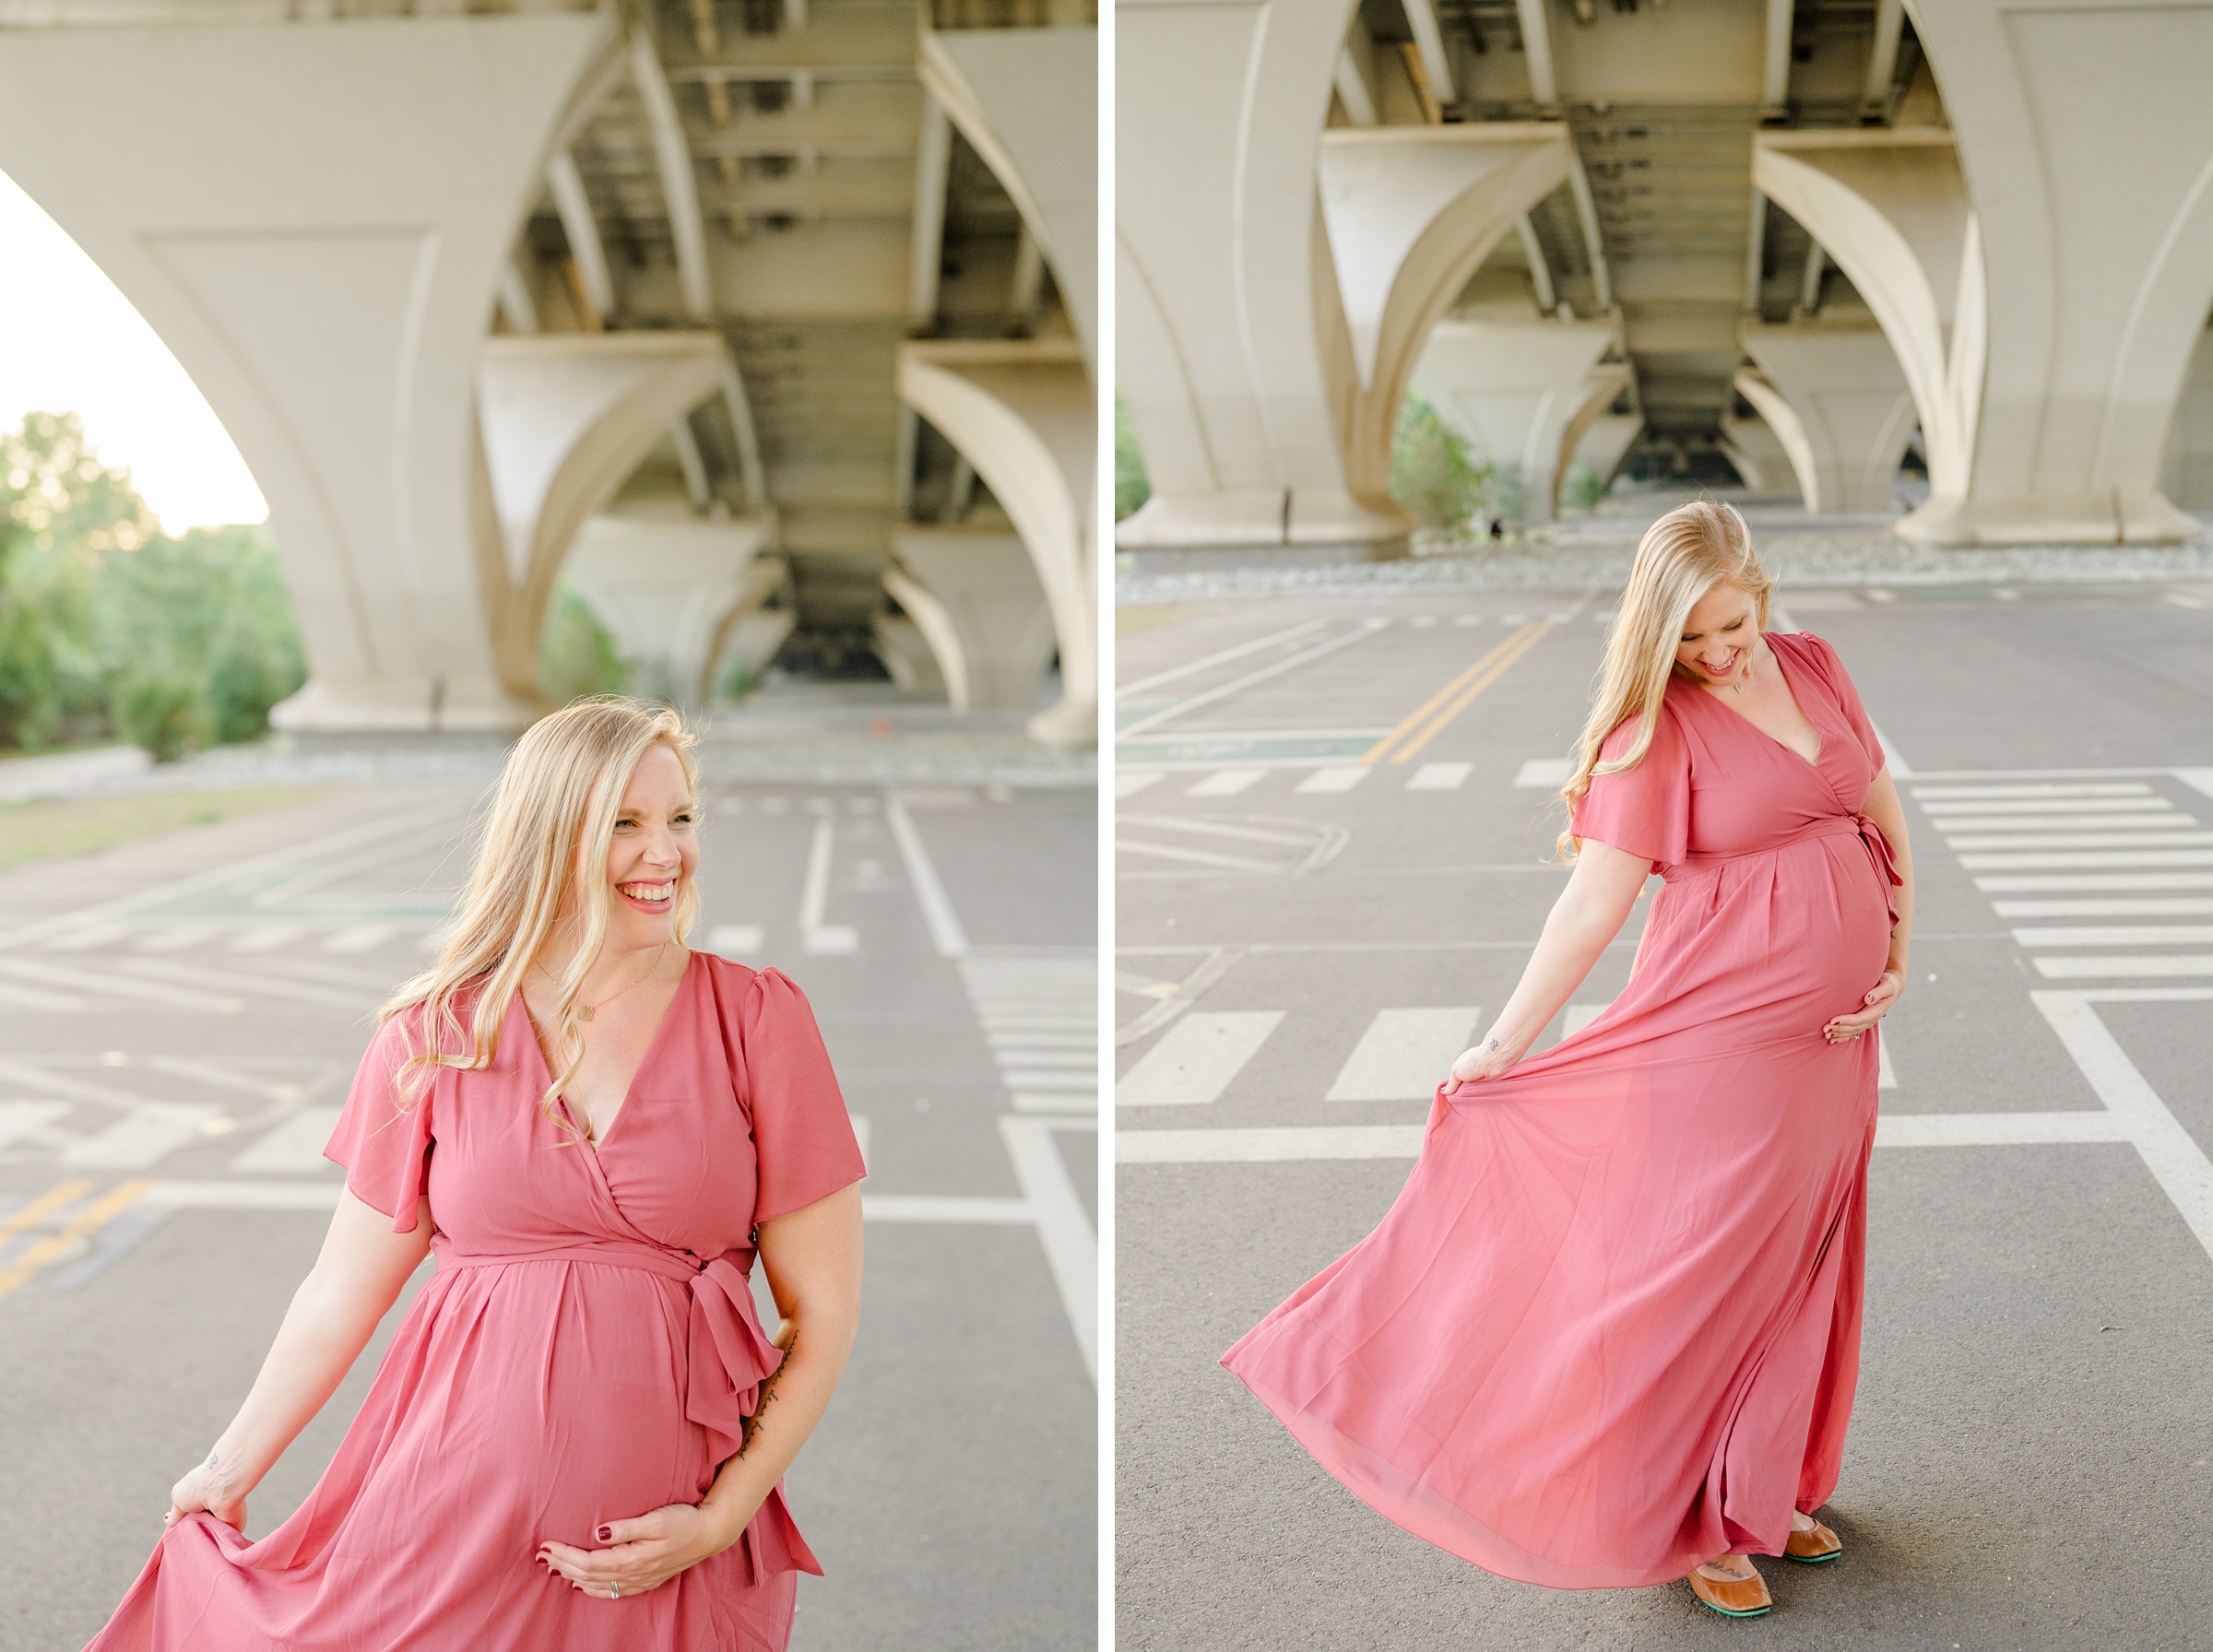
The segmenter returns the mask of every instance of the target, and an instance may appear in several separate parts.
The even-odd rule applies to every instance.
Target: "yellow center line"
[[[30,1245],[7,1268],[0,1270],[0,1299],[12,1292],[46,1265],[66,1255],[74,1246],[139,1199],[154,1184],[142,1179],[124,1182],[96,1200],[58,1231]],[[51,1201],[63,1188],[56,1187],[41,1202]],[[81,1191],[90,1184],[62,1185]],[[59,1205],[49,1202],[49,1210]]]
[[[1534,621],[1508,640],[1507,651],[1464,688],[1421,732],[1410,738],[1391,755],[1392,764],[1406,762],[1456,718],[1471,702],[1502,676],[1552,628],[1551,620]]]
[[[93,1185],[90,1181],[78,1180],[58,1184],[20,1210],[0,1220],[0,1235],[13,1233],[30,1227],[90,1190]]]
[[[1516,643],[1531,631],[1532,625],[1525,625],[1452,678],[1358,759],[1361,763],[1375,763],[1399,740],[1415,728],[1437,709],[1515,646]],[[1545,622],[1531,622],[1542,630]]]

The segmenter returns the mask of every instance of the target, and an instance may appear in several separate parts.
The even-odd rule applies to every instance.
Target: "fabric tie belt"
[[[785,1354],[763,1334],[748,1281],[752,1251],[741,1250],[709,1258],[643,1242],[615,1241],[518,1253],[472,1255],[439,1249],[439,1271],[555,1261],[604,1265],[646,1272],[686,1286],[690,1301],[685,1418],[707,1432],[713,1461],[718,1466],[736,1455],[743,1442],[745,1422],[756,1410],[761,1384],[781,1365]],[[778,1485],[763,1502],[738,1546],[750,1572],[749,1586],[781,1571],[799,1570],[819,1575],[822,1570],[793,1522]]]
[[[1707,869],[1756,854],[1763,854],[1817,839],[1856,835],[1867,849],[1873,865],[1884,881],[1884,894],[1889,924],[1894,926],[1899,919],[1891,889],[1902,886],[1893,849],[1878,824],[1864,813],[1855,812],[1821,817],[1784,838],[1736,855],[1689,854],[1677,865],[1693,869]]]

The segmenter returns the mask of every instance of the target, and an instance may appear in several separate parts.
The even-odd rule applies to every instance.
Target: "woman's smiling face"
[[[1724,581],[1714,584],[1691,609],[1679,636],[1675,660],[1696,681],[1715,686],[1739,684],[1757,648],[1760,634],[1757,600],[1751,593]]]
[[[606,875],[609,888],[607,949],[613,952],[658,946],[672,938],[676,899],[684,882],[695,874],[698,861],[697,807],[680,759],[669,748],[657,743],[640,759],[623,796],[609,848]]]

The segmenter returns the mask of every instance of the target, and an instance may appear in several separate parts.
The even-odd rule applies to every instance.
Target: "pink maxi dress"
[[[1811,634],[1769,636],[1786,679],[1822,745],[1811,763],[1701,689],[1672,679],[1650,752],[1634,770],[1594,779],[1573,819],[1576,834],[1649,858],[1663,877],[1626,989],[1590,1027],[1489,1081],[1438,1087],[1418,1165],[1380,1225],[1240,1339],[1222,1360],[1345,1486],[1405,1529],[1498,1575],[1558,1587],[1636,1587],[1674,1580],[1722,1552],[1781,1552],[1795,1507],[1811,1513],[1834,1492],[1855,1383],[1862,1317],[1867,1167],[1877,1108],[1876,1036],[1830,1046],[1822,1026],[1860,1005],[1886,964],[1896,874],[1883,833],[1860,810],[1884,756],[1834,650]],[[1627,725],[1605,743],[1609,758],[1631,744]]]
[[[620,1111],[597,1149],[554,1126],[537,1102],[551,1078],[519,997],[503,1021],[494,1066],[479,1073],[443,1069],[411,1109],[397,1107],[392,1075],[405,1050],[396,1019],[372,1042],[328,1149],[356,1196],[409,1233],[427,1192],[437,1269],[405,1314],[362,1407],[321,1481],[294,1516],[256,1543],[205,1513],[172,1527],[91,1652],[774,1652],[787,1645],[798,1573],[822,1571],[775,1491],[736,1545],[634,1599],[590,1598],[534,1561],[541,1540],[594,1549],[598,1524],[704,1497],[781,1355],[763,1332],[749,1287],[756,1224],[810,1205],[861,1177],[863,1162],[809,1004],[787,979],[695,953]]]

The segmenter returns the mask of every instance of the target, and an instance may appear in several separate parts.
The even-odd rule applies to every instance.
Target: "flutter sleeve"
[[[1879,774],[1887,764],[1887,755],[1850,675],[1838,653],[1828,641],[1807,631],[1798,636],[1868,759],[1871,773]]]
[[[843,1097],[810,1005],[800,990],[777,971],[764,969],[751,983],[739,1015],[747,1093],[758,1167],[755,1222],[766,1221],[817,1202],[864,1176],[865,1167]]]
[[[1691,795],[1689,749],[1672,708],[1663,703],[1651,746],[1636,766],[1621,773],[1595,774],[1575,808],[1570,830],[1578,839],[1600,842],[1651,861],[1656,869],[1681,862],[1687,852]],[[1617,727],[1601,747],[1601,762],[1625,756],[1634,746],[1638,726],[1633,719]]]
[[[432,1127],[432,1091],[427,1083],[413,1099],[403,1103],[399,1086],[400,1070],[409,1053],[407,1028],[415,1012],[387,1020],[373,1040],[362,1059],[325,1157],[347,1170],[347,1188],[364,1203],[392,1219],[394,1233],[411,1233],[417,1225],[418,1201],[425,1191],[433,1141]]]

